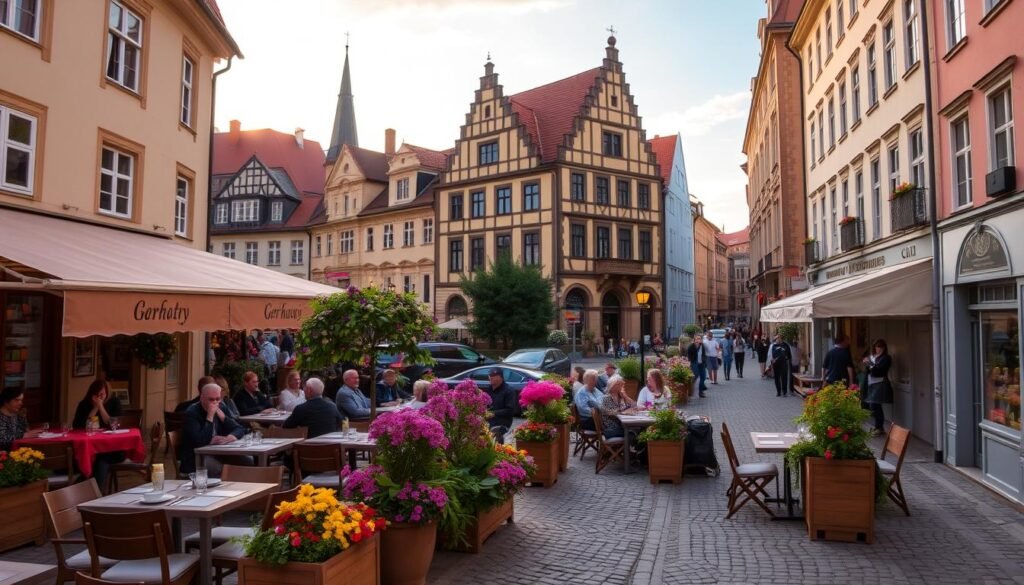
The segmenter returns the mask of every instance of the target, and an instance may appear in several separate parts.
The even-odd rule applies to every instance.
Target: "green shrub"
[[[548,346],[559,346],[567,344],[569,341],[569,337],[565,331],[556,329],[549,332],[547,339]]]
[[[627,357],[619,360],[616,364],[622,377],[626,380],[631,380],[639,382],[641,379],[641,363],[638,357]]]
[[[695,324],[688,324],[683,329],[684,333],[691,338],[702,331],[702,329],[699,325]]]

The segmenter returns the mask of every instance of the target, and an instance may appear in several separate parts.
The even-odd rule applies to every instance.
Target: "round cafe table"
[[[31,447],[47,443],[67,441],[72,442],[75,462],[80,472],[86,477],[92,477],[93,463],[97,454],[111,452],[123,451],[128,458],[134,461],[141,461],[145,459],[145,448],[139,428],[121,429],[117,432],[107,431],[101,431],[90,434],[83,430],[74,430],[64,435],[50,433],[43,436],[27,437],[15,441],[12,448]]]

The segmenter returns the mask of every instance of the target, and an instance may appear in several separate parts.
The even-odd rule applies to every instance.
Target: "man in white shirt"
[[[708,376],[712,384],[718,385],[718,369],[721,352],[721,348],[719,342],[715,339],[709,330],[703,343],[705,354],[707,358],[707,364]]]

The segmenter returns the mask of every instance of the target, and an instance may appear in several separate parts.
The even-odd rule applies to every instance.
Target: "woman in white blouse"
[[[288,374],[285,388],[281,390],[279,397],[279,403],[278,408],[285,411],[292,412],[296,406],[305,402],[305,397],[302,388],[302,383],[300,374],[296,369]]]
[[[638,406],[645,408],[649,408],[653,407],[662,408],[669,407],[672,403],[671,394],[666,386],[662,372],[656,369],[650,369],[647,374],[646,386],[640,391],[637,401]]]

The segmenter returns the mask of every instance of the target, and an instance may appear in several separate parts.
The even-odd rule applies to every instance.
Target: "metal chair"
[[[911,516],[903,490],[900,478],[900,472],[909,444],[910,431],[906,428],[893,424],[890,429],[881,452],[881,457],[876,459],[879,471],[889,479],[887,491],[888,497],[902,509],[907,516]],[[890,454],[897,456],[895,464],[886,460],[886,456]]]
[[[83,572],[87,574],[92,570],[91,558],[88,549],[70,556],[66,556],[64,545],[86,545],[85,538],[72,538],[68,536],[83,528],[82,518],[78,510],[79,505],[102,497],[100,490],[94,478],[88,480],[60,489],[43,493],[43,502],[48,514],[50,529],[55,538],[50,539],[54,549],[57,566],[56,585],[77,579],[76,573]],[[100,568],[104,570],[114,565],[116,561],[100,557]]]
[[[729,519],[749,501],[753,501],[770,516],[775,516],[760,496],[768,496],[765,487],[772,481],[778,481],[779,471],[776,465],[771,463],[754,463],[740,464],[727,426],[723,421],[721,436],[726,449],[732,474],[732,481],[727,493],[729,500],[728,504],[729,510],[725,518]]]

